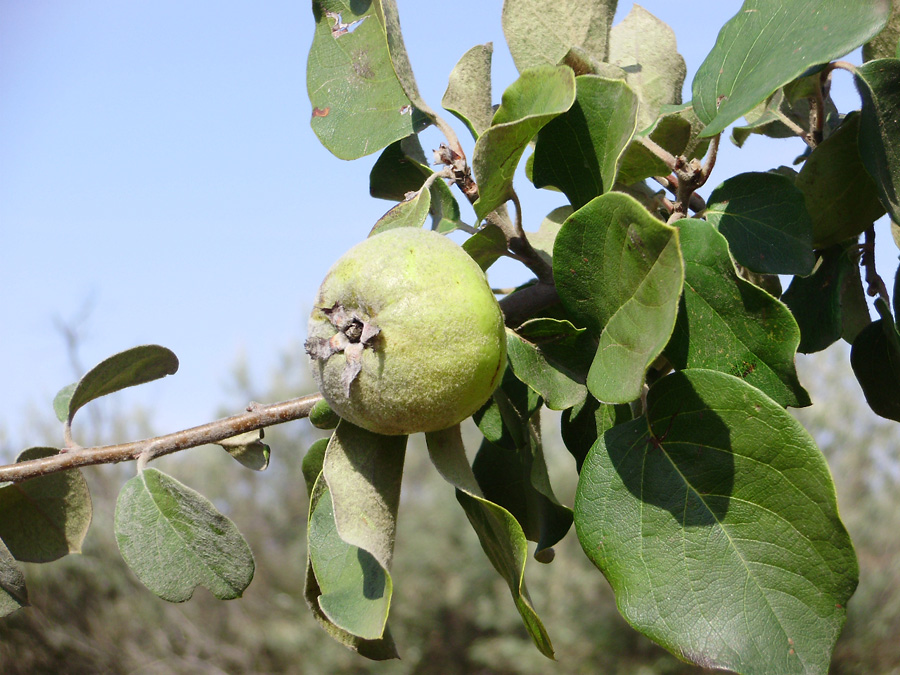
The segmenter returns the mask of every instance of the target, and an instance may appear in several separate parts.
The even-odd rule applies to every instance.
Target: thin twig
[[[637,139],[662,161],[664,162],[671,171],[675,171],[678,160],[675,155],[672,154],[654,141],[648,136],[644,136]]]
[[[677,195],[678,183],[678,177],[672,174],[668,176],[655,176],[651,178],[658,183],[671,192],[673,196]],[[689,202],[689,208],[697,214],[703,211],[708,207],[705,201],[699,194],[692,193]]]
[[[861,257],[861,263],[865,269],[865,278],[867,286],[867,294],[871,297],[878,296],[890,307],[890,299],[885,285],[883,280],[877,272],[876,268],[875,253],[875,234],[874,225],[865,230],[864,243],[860,245]]]
[[[254,404],[244,413],[159,437],[117,445],[78,449],[45,458],[26,461],[0,467],[0,482],[17,482],[78,467],[136,460],[149,450],[154,458],[197,446],[211,444],[258,429],[308,417],[311,409],[323,397],[318,393],[286,401],[267,405]]]

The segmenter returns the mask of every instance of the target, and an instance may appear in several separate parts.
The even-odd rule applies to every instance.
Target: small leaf
[[[534,154],[533,181],[536,187],[554,186],[564,192],[576,210],[597,196],[611,190],[615,181],[617,164],[635,131],[638,99],[625,82],[592,75],[584,75],[576,78],[576,99],[569,110],[548,123],[539,132]]]
[[[71,553],[79,553],[92,518],[92,503],[87,483],[78,468],[26,480],[20,483],[9,483],[0,488],[0,537],[15,559],[26,562],[50,562]],[[16,458],[19,462],[58,455],[59,449],[36,446],[24,451]]]
[[[64,423],[69,419],[69,408],[71,399],[79,383],[75,382],[61,389],[54,398],[53,405],[54,411],[59,421]]]
[[[729,373],[756,387],[783,406],[805,406],[810,404],[809,396],[800,383],[795,369],[794,356],[800,340],[800,331],[788,308],[763,290],[738,276],[730,259],[726,241],[708,222],[692,219],[677,221],[685,264],[684,292],[676,326],[666,350],[667,357],[677,369],[702,368]]]
[[[323,438],[315,441],[310,446],[302,461],[302,470],[307,490],[307,495],[311,500],[315,483],[322,471],[326,449],[330,438]]]
[[[485,271],[507,252],[507,242],[506,237],[500,228],[493,224],[487,224],[463,243],[462,247],[479,265]]]
[[[599,346],[587,379],[588,389],[599,401],[625,403],[639,398],[647,369],[665,347],[675,323],[684,274],[677,231],[654,218],[634,199],[621,193],[609,193],[595,199],[568,218],[556,239],[553,258],[554,276],[562,303],[573,318],[600,337]]]
[[[253,577],[255,565],[251,551],[233,522],[218,511],[208,499],[173,478],[155,469],[146,468],[123,486],[116,503],[115,518],[115,535],[120,552],[128,565],[143,584],[161,598],[171,602],[182,602],[190,599],[198,586],[204,586],[218,599],[233,599],[241,596]]]
[[[493,46],[491,42],[471,48],[463,55],[451,72],[447,88],[442,98],[442,106],[463,122],[476,140],[490,125],[494,114],[491,97],[491,67]]]
[[[505,37],[517,69],[521,73],[527,69],[545,65],[557,65],[572,47],[578,47],[600,62],[608,61],[608,45],[610,29],[616,9],[616,0],[560,0],[550,3],[539,0],[505,0],[502,13],[502,25]]]
[[[772,173],[751,172],[739,174],[728,179],[714,190],[708,199],[707,218],[727,240],[735,260],[741,265],[757,273],[807,275],[812,272],[815,262],[812,246],[812,223],[806,208],[804,195],[787,177]]]
[[[538,318],[526,322],[514,332],[507,328],[507,349],[511,365],[516,377],[527,384],[544,398],[549,409],[564,410],[583,401],[587,393],[585,382],[593,354],[596,349],[596,341],[583,329],[578,329],[569,322],[548,318]]]
[[[572,214],[573,210],[569,204],[555,209],[548,214],[542,221],[537,231],[526,233],[529,241],[535,250],[548,264],[552,264],[552,253],[556,237],[566,219]]]
[[[264,436],[264,430],[260,429],[223,440],[218,443],[224,449],[237,461],[244,466],[255,471],[263,471],[268,467],[270,452],[270,447],[261,440]]]
[[[599,402],[594,397],[589,395],[583,402],[563,412],[560,424],[561,434],[566,447],[576,460],[576,465],[579,472],[590,449],[600,436],[608,430],[617,425],[630,421],[633,417],[630,406],[623,404],[612,405]]]
[[[858,566],[852,544],[839,516],[834,487],[827,463],[811,437],[784,409],[752,386],[727,374],[704,370],[689,370],[668,375],[651,387],[647,399],[648,415],[607,431],[592,448],[581,470],[575,504],[576,531],[585,553],[603,573],[614,590],[620,613],[638,630],[684,659],[711,669],[731,670],[749,675],[827,672],[835,641],[846,618],[846,604],[858,582]]]
[[[540,129],[552,119],[570,108],[575,100],[575,78],[571,68],[546,66],[525,71],[504,93],[501,104],[494,116],[491,126],[479,138],[475,146],[472,163],[479,189],[479,197],[474,206],[479,221],[511,197],[513,176],[523,151]]]
[[[867,172],[861,160],[857,142],[860,119],[859,113],[851,113],[834,133],[816,147],[804,164],[794,184],[805,194],[807,209],[812,219],[813,231],[813,244],[815,248],[824,248],[859,235],[884,213],[875,183]]]
[[[676,37],[671,27],[638,5],[633,5],[631,10],[625,18],[611,29],[609,45],[609,62],[625,70],[627,83],[640,99],[638,114],[638,129],[644,129],[656,120],[662,106],[680,104],[682,88],[687,72],[685,61],[677,51]]]
[[[412,227],[417,228],[422,227],[429,213],[431,202],[431,192],[427,190],[419,190],[410,199],[401,202],[392,208],[379,219],[370,231],[369,236],[400,227]]]
[[[425,434],[429,453],[433,463],[443,477],[456,488],[456,495],[478,537],[483,549],[494,567],[507,583],[525,627],[538,649],[549,658],[553,659],[553,648],[548,634],[532,605],[524,580],[524,569],[527,558],[527,541],[519,523],[508,511],[483,497],[473,472],[467,461],[459,427],[458,424],[450,429]]]
[[[333,410],[326,400],[322,398],[314,405],[310,412],[309,417],[310,423],[315,427],[319,429],[329,430],[335,428],[341,418]]]
[[[78,409],[93,400],[126,388],[150,382],[175,373],[179,365],[177,357],[169,349],[156,345],[145,345],[132,348],[109,357],[86,373],[77,384],[69,399],[67,420],[71,421]],[[67,389],[58,394],[59,404],[54,401],[54,408],[61,407]]]
[[[877,300],[876,305],[882,317],[862,330],[853,342],[850,363],[870,407],[875,413],[885,418],[900,422],[900,336],[888,309],[881,300]]]
[[[797,78],[810,67],[826,63],[850,52],[877,34],[886,23],[890,12],[888,0],[862,0],[852,3],[823,3],[818,0],[795,0],[787,4],[781,0],[745,0],[740,10],[719,32],[715,45],[698,70],[692,83],[694,107],[699,117],[707,126],[702,136],[714,136],[769,97],[777,89]]]
[[[900,59],[881,59],[867,63],[855,70],[857,84],[863,103],[860,119],[859,136],[859,152],[863,165],[874,180],[883,206],[895,222],[900,221],[900,144]]]
[[[29,605],[24,575],[16,564],[15,560],[1,539],[0,542],[0,617],[6,616],[21,608]]]
[[[698,140],[698,136],[703,127],[694,113],[690,104],[678,106],[665,106],[661,111],[661,115],[654,124],[640,131],[628,146],[620,161],[617,180],[626,185],[631,185],[650,177],[667,175],[672,171],[664,162],[639,139],[648,136],[652,141],[675,156],[682,155],[689,159],[702,157],[708,149],[709,140]]]
[[[427,119],[413,104],[406,92],[393,64],[381,1],[360,4],[339,0],[315,0],[313,6],[316,28],[307,62],[307,88],[313,111],[310,126],[327,149],[341,159],[355,159],[377,151],[394,142],[419,131],[427,124]],[[355,26],[353,31],[337,32],[338,21],[347,26]]]

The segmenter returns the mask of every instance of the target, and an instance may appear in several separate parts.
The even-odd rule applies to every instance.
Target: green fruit
[[[472,415],[489,398],[502,377],[506,361],[506,338],[502,313],[480,267],[457,244],[432,231],[403,227],[377,234],[352,248],[334,264],[320,287],[310,319],[306,348],[312,359],[312,372],[321,393],[339,416],[367,430],[390,435],[435,431],[449,427]]]

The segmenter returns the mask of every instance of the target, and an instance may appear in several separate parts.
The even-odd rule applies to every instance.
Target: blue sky
[[[152,407],[161,432],[209,421],[226,396],[224,387],[240,354],[258,381],[264,381],[285,348],[301,344],[313,295],[331,263],[365,234],[390,203],[368,198],[368,173],[376,155],[353,162],[340,161],[322,148],[309,127],[310,108],[305,87],[305,63],[314,27],[309,2],[274,0],[264,3],[154,0],[77,2],[0,0],[0,249],[3,253],[0,338],[0,426],[14,448],[28,445],[28,409],[48,409],[56,390],[74,380],[56,321],[72,322],[84,314],[80,356],[86,367],[135,344],[158,343],[173,349],[182,362],[178,375],[137,389],[125,399]],[[494,41],[494,100],[516,76],[500,26],[501,1],[417,2],[398,0],[405,40],[422,95],[437,109],[453,64],[472,45]],[[642,6],[672,26],[688,65],[687,99],[693,74],[713,44],[719,27],[741,6],[739,2],[674,3],[648,0]],[[703,194],[732,174],[789,163],[802,149],[801,141],[773,142],[754,136],[741,151],[726,141],[712,182]],[[545,213],[563,202],[559,194],[530,190],[521,188],[527,229],[535,229]],[[509,264],[491,274],[494,285],[507,285],[528,278],[522,268]],[[838,76],[848,93],[841,110],[859,106],[847,78]],[[431,130],[422,139],[427,151],[441,139]],[[617,21],[632,7],[622,2]],[[465,144],[469,135],[452,120]],[[892,261],[897,252],[884,242]]]

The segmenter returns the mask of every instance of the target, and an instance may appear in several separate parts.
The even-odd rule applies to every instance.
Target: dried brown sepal
[[[329,339],[318,337],[308,339],[305,344],[305,350],[312,359],[326,360],[336,353],[345,353],[346,364],[341,375],[341,381],[348,397],[350,386],[361,370],[362,353],[365,348],[374,348],[374,339],[380,332],[380,327],[361,316],[354,310],[348,310],[336,302],[332,307],[320,309],[338,331]]]

